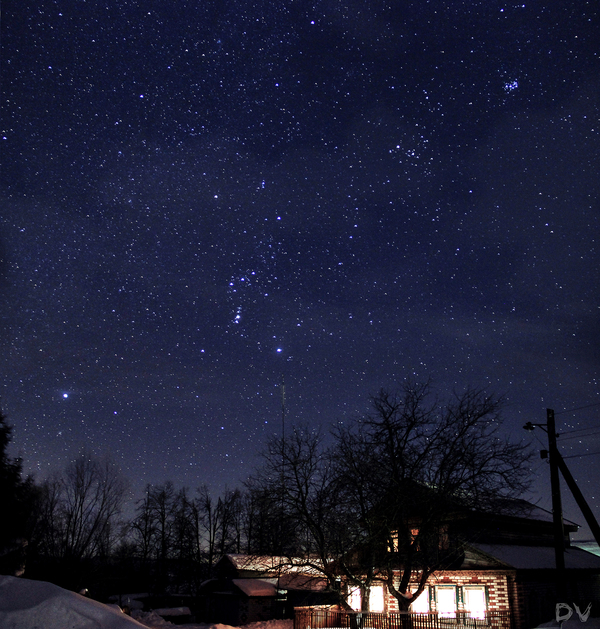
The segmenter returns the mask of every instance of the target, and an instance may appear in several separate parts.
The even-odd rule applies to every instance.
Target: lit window
[[[419,538],[419,534],[420,532],[418,528],[414,528],[410,530],[411,547],[412,545],[418,552],[420,549]]]
[[[428,589],[426,588],[419,596],[410,606],[410,611],[413,613],[427,613],[430,611],[429,604],[429,600]]]
[[[384,592],[385,594],[384,586],[379,585],[370,587],[369,606],[369,611],[381,613],[385,611],[384,598]],[[352,610],[357,611],[361,611],[362,604],[362,600],[360,588],[356,587],[351,590],[348,598],[348,602]]]
[[[452,586],[453,587],[436,587],[436,607],[439,614],[443,616],[455,616],[457,611],[456,596],[456,588]]]
[[[472,618],[484,619],[487,608],[485,591],[484,587],[468,587],[470,586],[464,588],[464,601],[465,609]]]
[[[369,607],[369,611],[381,613],[384,612],[384,587],[380,585],[378,586],[372,586],[370,589]]]
[[[350,594],[348,598],[348,602],[352,610],[357,611],[361,611],[362,601],[361,593],[360,588],[356,587],[350,591]]]

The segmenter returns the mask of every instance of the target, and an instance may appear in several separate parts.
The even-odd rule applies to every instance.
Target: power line
[[[588,453],[584,454],[576,455],[563,456],[562,458],[565,459],[576,458],[580,458],[588,456],[596,455],[600,454],[600,451],[596,452]]]
[[[600,402],[592,404],[591,404],[584,406],[571,409],[565,410],[555,413],[555,415],[561,415],[567,413],[571,413],[576,411],[583,410],[589,408],[600,406]]]
[[[589,428],[585,429],[582,429],[578,431],[570,431],[566,433],[560,433],[559,436],[562,441],[573,439],[591,437],[598,435],[600,435],[600,431],[596,429]],[[587,431],[585,430],[591,430],[596,432],[592,432],[585,434],[579,434],[573,435],[571,433]],[[571,435],[573,436],[564,436],[566,435]]]
[[[597,428],[595,427],[585,427],[587,428],[583,428],[571,430],[561,433],[562,434],[572,434],[582,432],[589,430],[594,430]]]

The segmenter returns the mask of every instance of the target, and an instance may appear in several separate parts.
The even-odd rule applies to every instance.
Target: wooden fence
[[[468,629],[511,629],[511,616],[509,611],[487,611],[484,618],[474,618],[465,612],[458,612],[452,616],[430,613],[392,612],[388,613],[352,612],[328,608],[295,608],[294,619],[294,629]]]

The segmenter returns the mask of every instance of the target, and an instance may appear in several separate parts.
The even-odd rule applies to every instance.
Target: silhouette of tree
[[[98,459],[85,452],[65,467],[64,475],[53,475],[41,484],[34,543],[37,558],[43,577],[50,570],[55,571],[55,578],[74,590],[90,584],[82,581],[90,578],[89,567],[107,561],[114,551],[121,536],[121,525],[120,516],[128,484],[117,466],[108,459]]]
[[[363,612],[368,610],[370,588],[383,583],[404,611],[423,590],[427,579],[435,570],[448,567],[459,558],[464,540],[448,534],[448,522],[471,509],[486,509],[502,498],[516,498],[526,489],[529,479],[529,449],[500,435],[502,399],[471,389],[443,404],[431,395],[430,384],[407,383],[397,392],[381,391],[371,398],[372,412],[334,430],[332,446],[326,447],[324,439],[313,430],[297,428],[289,432],[284,442],[280,439],[272,439],[263,455],[263,464],[253,477],[253,487],[276,495],[275,487],[280,488],[282,521],[293,522],[296,527],[286,530],[282,546],[304,559],[305,564],[321,571],[332,587],[338,587],[347,594],[353,589],[360,588]]]
[[[4,515],[0,519],[0,573],[5,574],[22,573],[24,566],[24,551],[31,533],[32,523],[32,515],[34,508],[36,493],[33,481],[30,477],[23,479],[22,474],[22,462],[19,458],[11,459],[8,454],[8,447],[11,440],[12,427],[8,425],[5,415],[0,410],[0,504]]]

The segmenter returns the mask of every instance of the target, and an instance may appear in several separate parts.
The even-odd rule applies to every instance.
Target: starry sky
[[[132,483],[132,497],[147,483],[173,482],[193,488],[206,483],[216,492],[239,485],[252,469],[267,438],[281,434],[283,381],[286,425],[301,422],[325,428],[366,412],[369,394],[409,379],[431,379],[441,398],[472,385],[506,396],[505,433],[544,448],[544,432],[525,433],[524,422],[545,423],[547,407],[555,409],[562,453],[598,517],[600,513],[600,333],[599,167],[600,9],[597,2],[556,0],[312,0],[4,0],[2,7],[2,162],[0,226],[0,404],[13,428],[13,451],[40,480],[84,450],[114,457]],[[533,460],[539,503],[549,509],[548,464]],[[567,497],[565,515],[585,524]]]

